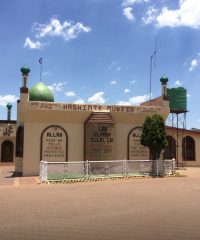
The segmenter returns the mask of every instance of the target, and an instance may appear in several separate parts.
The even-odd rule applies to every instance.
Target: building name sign
[[[61,162],[66,161],[67,143],[67,139],[66,134],[63,129],[58,126],[51,126],[44,130],[44,131],[42,135],[42,149],[41,160],[57,162]]]
[[[72,104],[56,103],[36,102],[29,102],[29,104],[39,110],[54,110],[73,111],[93,111],[106,112],[104,111],[113,112],[117,112],[136,113],[155,113],[161,110],[161,107],[157,106],[127,106],[107,105],[100,105],[80,104]]]

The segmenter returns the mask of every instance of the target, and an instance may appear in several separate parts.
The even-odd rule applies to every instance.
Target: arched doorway
[[[166,138],[167,138],[168,145],[166,146],[163,154],[163,158],[166,159],[171,159],[176,158],[176,143],[175,139],[171,136],[167,136]]]
[[[195,156],[195,143],[194,139],[190,136],[187,136],[183,138],[182,143],[182,147],[183,159],[187,161],[195,161],[196,157]]]
[[[12,142],[8,140],[7,140],[3,142],[1,148],[1,162],[13,162],[13,155],[14,147]]]

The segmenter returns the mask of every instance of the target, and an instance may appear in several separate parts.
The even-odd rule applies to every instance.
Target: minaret
[[[12,106],[9,102],[6,107],[7,107],[7,120],[10,121],[11,119],[11,110]]]
[[[30,70],[30,68],[26,65],[25,65],[19,70],[21,70],[22,76],[22,87],[20,89],[20,101],[28,101],[28,89],[27,84],[28,86],[28,77]]]
[[[160,79],[161,85],[162,83],[162,96],[167,96],[167,87],[168,77],[165,75],[163,75]]]

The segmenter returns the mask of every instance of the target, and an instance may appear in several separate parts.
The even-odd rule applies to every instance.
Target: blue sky
[[[161,94],[160,76],[166,74],[169,78],[168,87],[186,87],[188,94],[188,101],[187,128],[193,127],[200,128],[199,92],[200,60],[200,4],[198,0],[87,0],[8,0],[0,2],[0,17],[1,27],[0,50],[1,54],[0,61],[1,68],[0,75],[1,82],[0,97],[0,119],[6,119],[6,112],[5,105],[9,102],[13,103],[12,119],[16,119],[16,101],[19,97],[19,89],[21,85],[21,78],[20,67],[25,64],[29,65],[31,69],[29,80],[29,88],[40,80],[40,66],[38,62],[39,58],[43,56],[43,68],[42,81],[52,89],[57,102],[93,103],[106,104],[126,104],[136,105],[149,98],[149,73],[150,57],[154,51],[155,36],[157,40],[157,54],[155,68],[153,66],[152,83],[152,94],[154,98]]]

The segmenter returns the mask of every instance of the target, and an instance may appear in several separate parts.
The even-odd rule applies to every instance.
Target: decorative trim
[[[28,90],[30,90],[26,87],[21,87],[20,89],[20,93],[28,93]]]
[[[0,123],[7,124],[17,124],[17,121],[15,120],[0,120]]]
[[[169,101],[170,99],[171,98],[167,95],[163,95],[163,100],[165,101]]]

